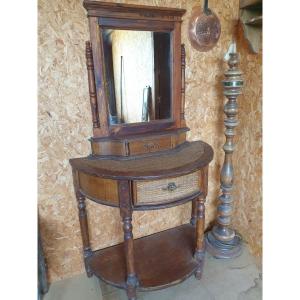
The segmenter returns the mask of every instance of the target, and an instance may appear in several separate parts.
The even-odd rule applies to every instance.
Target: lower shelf
[[[138,290],[152,290],[164,288],[179,283],[193,274],[197,266],[197,262],[193,257],[195,246],[195,229],[191,224],[187,224],[145,237],[134,240],[134,251],[136,272],[140,283]],[[126,274],[126,268],[124,247],[123,243],[111,247],[96,251],[92,257],[87,262],[95,275],[104,281],[110,284],[121,288],[125,288]]]

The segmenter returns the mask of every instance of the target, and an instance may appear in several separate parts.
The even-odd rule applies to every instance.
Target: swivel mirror
[[[101,3],[94,1],[85,1],[83,6],[87,7],[91,37],[91,42],[88,42],[86,50],[93,121],[93,138],[98,138],[116,136],[124,136],[130,134],[143,134],[157,131],[174,130],[185,127],[184,118],[184,80],[183,76],[184,64],[180,63],[184,60],[184,51],[181,46],[181,17],[184,11],[179,9],[151,7],[132,5]]]

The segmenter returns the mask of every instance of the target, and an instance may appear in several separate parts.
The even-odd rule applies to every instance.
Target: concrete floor
[[[248,250],[245,247],[243,253],[239,258],[228,260],[222,260],[214,258],[206,253],[206,258],[203,277],[200,281],[196,280],[193,276],[180,284],[169,288],[158,291],[138,293],[138,300],[220,300],[258,300],[262,299],[262,276],[260,271],[256,265],[254,258],[250,255]],[[125,291],[110,286],[98,280],[95,276],[88,278],[83,274],[72,278],[53,283],[50,287],[49,292],[44,296],[43,300],[127,300]]]

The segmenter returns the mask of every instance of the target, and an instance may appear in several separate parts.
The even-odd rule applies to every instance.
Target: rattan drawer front
[[[133,183],[133,198],[135,205],[151,205],[160,204],[170,202],[181,199],[196,193],[200,191],[200,180],[199,171],[186,175],[178,177],[171,178],[159,180],[145,181],[137,181]]]

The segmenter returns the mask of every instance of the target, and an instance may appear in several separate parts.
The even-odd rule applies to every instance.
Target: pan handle
[[[208,7],[208,0],[204,0],[204,12],[206,15],[210,15],[211,13],[211,11]]]

